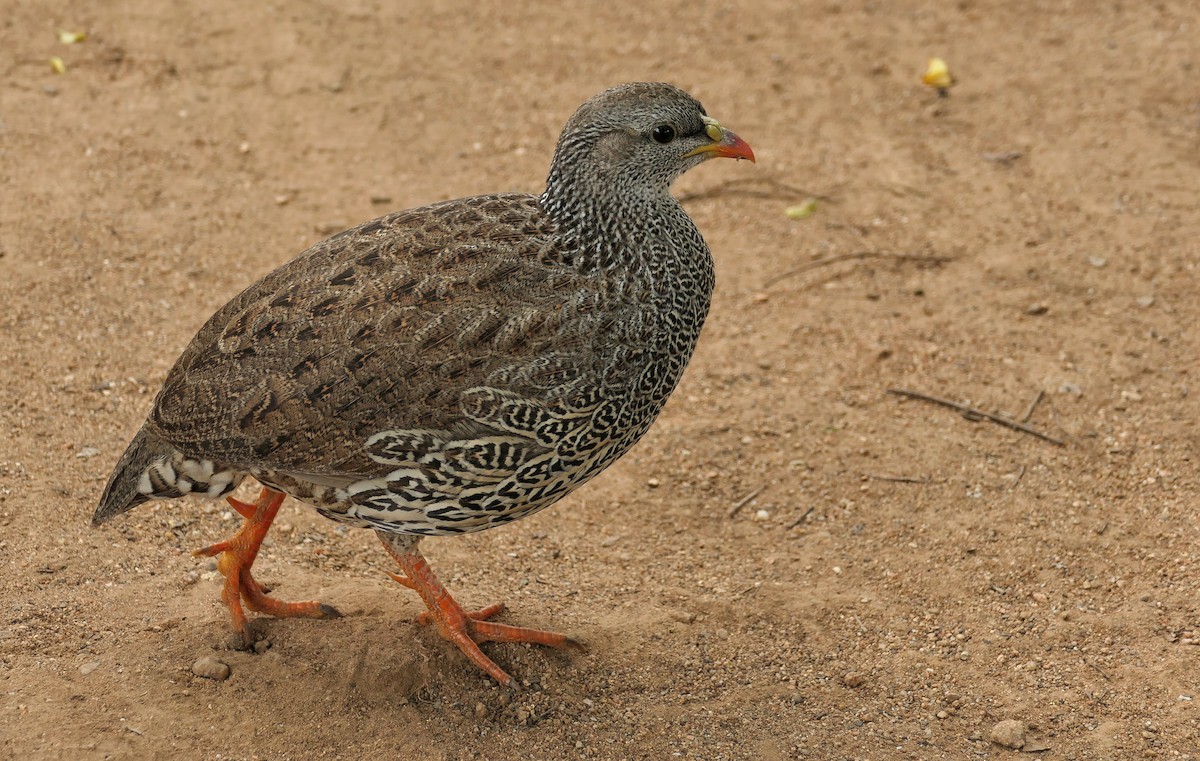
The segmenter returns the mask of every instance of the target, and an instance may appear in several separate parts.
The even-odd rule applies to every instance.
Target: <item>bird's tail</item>
[[[234,490],[245,476],[244,472],[206,460],[187,457],[172,445],[151,433],[144,426],[132,440],[113,472],[106,486],[99,505],[93,516],[93,525],[98,525],[150,499],[173,498],[191,494],[213,498],[224,496]]]
[[[130,443],[109,479],[97,508],[92,519],[93,525],[97,525],[150,499],[152,495],[139,490],[139,483],[144,475],[155,461],[171,457],[172,451],[168,446],[156,445],[143,427]]]

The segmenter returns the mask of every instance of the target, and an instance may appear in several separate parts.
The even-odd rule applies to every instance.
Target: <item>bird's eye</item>
[[[675,131],[673,127],[664,124],[653,127],[652,136],[655,141],[661,144],[667,144],[673,141],[675,137]]]

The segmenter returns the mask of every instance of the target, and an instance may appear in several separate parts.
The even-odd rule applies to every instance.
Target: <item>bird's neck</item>
[[[614,187],[594,188],[592,192],[580,192],[578,184],[555,181],[553,174],[540,198],[542,207],[555,224],[568,249],[575,252],[574,266],[586,272],[620,272],[627,276],[660,279],[663,274],[692,276],[711,284],[712,263],[708,248],[691,220],[675,198],[664,188],[651,192],[614,192]]]

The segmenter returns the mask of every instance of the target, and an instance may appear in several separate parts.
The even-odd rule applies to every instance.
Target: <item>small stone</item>
[[[255,642],[253,646],[253,649],[256,654],[261,654],[267,651],[271,646],[270,640],[262,639]]]
[[[526,724],[529,720],[532,714],[525,708],[522,708],[517,710],[516,715],[517,721],[522,724]]]
[[[856,688],[862,685],[865,681],[863,676],[856,672],[847,672],[842,679],[843,684],[847,687],[852,688]]]
[[[94,447],[84,447],[75,453],[76,458],[85,459],[99,455],[101,451]]]
[[[1154,305],[1155,301],[1155,297],[1151,296],[1142,296],[1137,299],[1136,302],[1138,306],[1144,308],[1148,308]]]
[[[754,520],[759,521],[764,521],[769,520],[770,516],[770,512],[764,509],[760,509],[755,512],[754,516]]]
[[[949,718],[949,713],[944,710],[940,710],[934,715],[939,719],[943,720]]]
[[[649,478],[647,481],[647,485],[651,488],[657,488],[661,483],[658,478]]]
[[[1039,302],[1040,303],[1035,303],[1026,308],[1026,314],[1034,316],[1044,315],[1049,311],[1049,307]]]
[[[695,614],[687,611],[675,610],[670,613],[670,617],[676,621],[689,624],[695,621]]]
[[[1093,267],[1098,268],[1102,268],[1106,266],[1107,262],[1105,258],[1094,256],[1088,256],[1088,263]]]
[[[199,677],[221,681],[228,679],[231,673],[230,667],[226,664],[210,656],[203,656],[196,661],[192,666],[192,672]]]
[[[481,719],[486,718],[488,714],[488,710],[486,706],[481,702],[477,702],[474,707],[474,714],[477,719]]]
[[[369,200],[371,204],[380,205],[391,204],[393,200],[391,196],[385,195],[372,195]]]
[[[995,724],[990,733],[990,740],[994,743],[1009,748],[1019,750],[1025,745],[1025,723],[1015,720],[1005,720]]]
[[[85,676],[91,673],[100,666],[100,661],[91,661],[83,664],[79,667],[80,673]]]

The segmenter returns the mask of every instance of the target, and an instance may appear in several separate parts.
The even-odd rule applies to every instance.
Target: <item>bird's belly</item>
[[[262,472],[254,474],[261,481],[313,506],[324,517],[349,525],[391,532],[434,536],[473,533],[514,521],[545,509],[583,485],[627,451],[650,426],[652,418],[582,456],[567,460],[550,451],[526,463],[511,475],[498,481],[484,482],[452,477],[413,467],[401,467],[375,478],[360,481],[339,489],[316,486],[283,474]]]
[[[346,524],[390,532],[426,535],[453,535],[480,531],[527,516],[550,506],[575,490],[628,451],[648,431],[680,377],[693,342],[670,353],[647,353],[621,385],[598,384],[599,392],[584,397],[590,402],[582,407],[547,405],[502,390],[483,387],[475,389],[466,412],[484,431],[465,438],[450,440],[439,432],[424,430],[382,431],[367,439],[367,452],[380,468],[369,476],[337,488],[316,485],[283,473],[254,473],[260,480],[314,506],[323,516]],[[514,416],[505,412],[515,407],[529,414]]]

